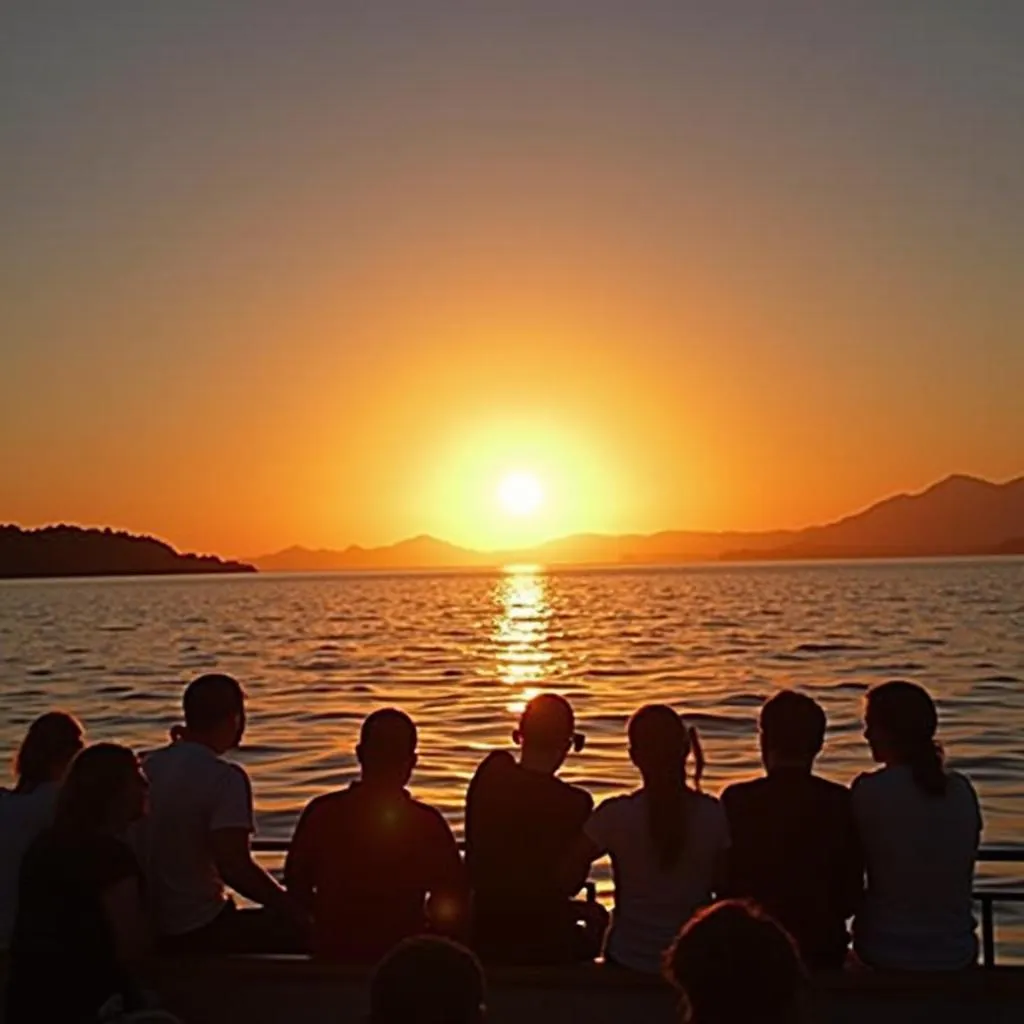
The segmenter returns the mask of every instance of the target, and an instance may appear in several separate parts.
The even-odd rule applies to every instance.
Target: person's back
[[[895,968],[922,969],[955,969],[972,964],[978,955],[971,892],[982,823],[977,798],[969,781],[959,773],[949,772],[947,791],[939,797],[921,793],[907,766],[892,766],[860,777],[853,786],[853,805],[866,859],[868,883],[863,907],[855,921],[855,937],[858,954],[869,963]]]
[[[863,905],[854,922],[854,947],[863,961],[878,968],[914,970],[956,970],[976,962],[977,948],[971,893],[982,824],[977,795],[964,775],[946,770],[934,741],[937,716],[927,693],[912,683],[890,683],[869,692],[866,731],[874,756],[886,767],[858,778],[853,785],[853,807],[867,867],[867,888]]]
[[[581,842],[570,858],[568,874],[578,876],[580,866],[609,853],[615,879],[615,904],[604,956],[612,964],[646,973],[658,973],[663,952],[687,919],[712,898],[729,843],[726,815],[719,801],[686,785],[685,764],[691,752],[698,754],[695,734],[670,707],[652,704],[639,710],[629,722],[630,756],[645,781],[643,788],[629,795],[603,800],[586,824]]]
[[[401,939],[434,928],[458,932],[464,921],[466,898],[464,872],[454,837],[440,812],[413,799],[404,788],[415,762],[415,729],[409,718],[391,709],[372,714],[364,724],[358,751],[364,778],[342,791],[315,798],[305,809],[296,828],[284,870],[288,891],[313,911],[313,950],[318,957],[347,962],[373,962]]]
[[[35,720],[27,732],[16,759],[18,783],[14,790],[0,789],[0,951],[9,947],[16,916],[18,881],[23,857],[35,838],[51,823],[60,780],[71,759],[82,746],[82,729],[75,719],[61,712],[50,712]]]
[[[203,744],[180,739],[147,755],[143,763],[151,785],[151,813],[143,824],[139,844],[149,901],[161,934],[169,936],[181,935],[206,926],[222,912],[228,899],[225,885],[218,870],[210,840],[211,833],[218,828],[253,828],[251,813],[251,791],[248,777],[240,766],[227,761]]]
[[[574,741],[578,747],[571,708],[562,698],[541,694],[527,709],[514,738],[523,745],[523,764],[506,751],[493,752],[481,763],[468,789],[466,805],[466,860],[473,890],[473,944],[485,959],[531,963],[592,958],[598,950],[599,937],[588,944],[576,923],[576,907],[561,884],[561,869],[566,856],[589,816],[594,802],[586,791],[560,780],[555,773]]]
[[[812,699],[791,691],[782,691],[766,703],[760,717],[761,750],[767,773],[764,777],[728,787],[721,796],[729,821],[731,845],[727,878],[722,895],[753,899],[783,924],[799,945],[804,961],[814,969],[842,967],[849,941],[846,923],[856,909],[862,889],[863,870],[848,788],[812,775],[813,761],[823,746],[826,722],[824,712]]]
[[[171,744],[148,755],[144,764],[151,781],[151,812],[134,838],[147,885],[147,898],[165,952],[225,953],[284,953],[304,950],[308,916],[252,856],[251,837],[255,829],[252,789],[246,770],[221,756],[240,745],[246,723],[244,694],[237,680],[223,674],[206,674],[190,683],[183,695],[184,725],[173,728]],[[227,891],[229,887],[257,907],[239,909]]]

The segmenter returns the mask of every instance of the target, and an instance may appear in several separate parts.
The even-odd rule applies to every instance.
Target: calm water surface
[[[485,751],[506,744],[521,704],[537,690],[551,688],[571,697],[589,741],[584,754],[570,758],[564,773],[601,796],[635,785],[622,740],[626,719],[643,701],[671,702],[701,729],[709,763],[704,787],[710,792],[758,770],[755,724],[758,707],[778,686],[799,687],[823,702],[831,727],[821,769],[842,782],[871,767],[861,732],[862,694],[872,683],[898,676],[924,682],[940,702],[943,739],[952,762],[972,777],[982,798],[988,843],[1024,843],[1024,560],[963,561],[688,567],[639,571],[226,577],[11,582],[0,584],[0,755],[7,763],[28,721],[48,708],[63,707],[79,715],[92,738],[117,738],[140,748],[158,745],[178,718],[182,683],[214,667],[238,675],[250,695],[250,728],[240,755],[253,774],[262,835],[286,837],[306,799],[352,778],[357,724],[372,708],[393,703],[408,710],[420,725],[420,762],[413,787],[416,794],[438,804],[459,829],[465,783]]]

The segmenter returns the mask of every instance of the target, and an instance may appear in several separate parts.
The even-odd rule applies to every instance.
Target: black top
[[[10,1024],[32,1021],[92,1021],[99,1009],[112,995],[121,993],[130,1005],[135,990],[116,962],[114,938],[101,903],[102,892],[118,882],[139,875],[138,863],[128,845],[112,836],[65,837],[51,829],[41,834],[26,853],[20,875],[18,909],[12,938],[6,1021]]]
[[[579,835],[594,806],[590,794],[551,775],[523,769],[507,751],[491,753],[480,765],[467,791],[466,816],[466,860],[474,893],[474,941],[480,953],[488,959],[521,963],[542,963],[573,958],[571,902],[557,882],[568,849]]]
[[[754,899],[781,922],[795,938],[807,965],[815,970],[842,966],[849,940],[846,923],[856,910],[863,887],[863,862],[853,816],[849,789],[798,769],[779,769],[760,779],[730,786],[721,794],[731,833],[730,864],[726,895]]]

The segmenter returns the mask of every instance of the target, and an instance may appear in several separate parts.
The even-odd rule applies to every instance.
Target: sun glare
[[[542,485],[536,476],[527,472],[511,472],[504,476],[499,483],[497,494],[499,504],[507,514],[515,516],[529,516],[538,511],[544,500],[544,493]]]

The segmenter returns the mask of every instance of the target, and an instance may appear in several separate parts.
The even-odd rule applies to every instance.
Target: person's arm
[[[299,820],[292,838],[285,863],[284,874],[285,886],[290,896],[307,909],[312,911],[315,889],[314,854],[315,846],[314,837],[316,830],[314,823],[315,810],[314,803],[310,803],[303,812]]]
[[[431,872],[430,887],[426,907],[427,919],[435,930],[451,937],[460,937],[467,931],[469,918],[469,888],[466,870],[459,853],[457,844],[449,825],[437,812],[433,824],[433,836],[428,845]]]
[[[860,839],[853,811],[852,800],[848,797],[842,804],[842,815],[838,837],[839,847],[837,853],[839,866],[840,905],[846,918],[852,917],[859,908],[862,901],[864,889],[864,858]]]
[[[602,849],[586,832],[581,832],[568,848],[559,873],[560,888],[565,895],[571,898],[577,894],[587,881],[592,864],[607,851]]]
[[[212,806],[209,822],[209,843],[214,862],[222,881],[242,897],[281,914],[303,929],[309,925],[308,913],[253,859],[250,838],[255,829],[251,786],[247,775],[241,767],[231,764],[230,771],[225,773]]]
[[[276,911],[303,927],[308,924],[308,914],[274,879],[269,873],[254,861],[251,851],[250,834],[246,828],[219,828],[210,833],[210,842],[216,867],[224,883],[241,896],[259,905]]]
[[[144,960],[152,952],[152,938],[145,915],[138,876],[132,873],[113,882],[103,888],[100,895],[102,908],[113,937],[116,961],[123,965],[132,965]]]

